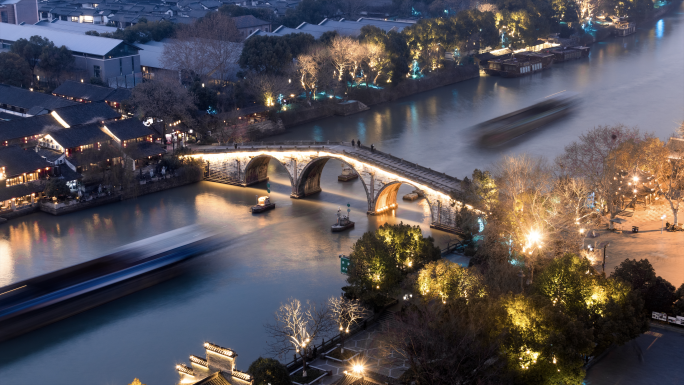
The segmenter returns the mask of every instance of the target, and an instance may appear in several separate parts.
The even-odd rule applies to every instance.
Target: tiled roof
[[[247,28],[265,25],[269,25],[269,22],[261,20],[257,18],[252,15],[246,15],[242,16],[233,17],[233,21],[234,21],[238,29]]]
[[[4,188],[0,189],[0,201],[11,200],[9,199],[21,197],[44,191],[45,187],[44,183],[31,183],[27,184],[22,184]]]
[[[140,143],[135,143],[125,148],[124,152],[134,159],[141,159],[166,153],[165,149],[161,145],[151,142],[138,142]]]
[[[212,375],[200,381],[193,384],[194,385],[232,385],[224,375],[222,372],[217,372]]]
[[[77,105],[61,108],[54,111],[70,126],[73,126],[110,120],[121,117],[121,114],[117,112],[103,102],[94,102],[92,103],[77,103]]]
[[[71,101],[51,95],[38,92],[34,92],[21,88],[0,84],[0,104],[6,104],[28,109],[39,106],[49,110],[77,104],[76,102]]]
[[[43,134],[62,128],[58,121],[54,119],[50,114],[24,118],[18,117],[12,120],[4,122],[0,122],[0,142]]]
[[[107,96],[105,100],[109,102],[115,102],[120,103],[130,98],[131,96],[131,90],[126,88],[117,88],[113,93],[108,96]]]
[[[34,172],[39,169],[52,166],[33,149],[26,150],[17,146],[7,146],[5,147],[0,147],[0,167],[5,167],[5,174],[9,177],[23,173]]]
[[[75,148],[81,146],[110,141],[112,138],[100,129],[100,124],[90,124],[69,128],[62,129],[54,131],[50,135],[59,145],[65,148]]]
[[[102,101],[106,100],[107,96],[111,95],[116,89],[107,87],[98,86],[93,84],[77,82],[77,81],[68,80],[63,83],[53,91],[53,94],[63,96],[71,97],[95,102],[96,101]]]
[[[134,118],[125,119],[111,122],[106,122],[104,125],[114,136],[120,140],[126,140],[144,137],[149,135],[153,135],[154,132],[139,120]]]

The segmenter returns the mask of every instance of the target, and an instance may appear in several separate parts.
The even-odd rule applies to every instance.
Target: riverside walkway
[[[200,159],[205,163],[205,180],[241,186],[247,186],[268,180],[268,165],[271,159],[275,159],[283,165],[287,171],[292,185],[291,198],[303,198],[321,191],[320,183],[321,173],[328,160],[337,159],[352,168],[358,175],[363,184],[367,197],[369,214],[376,214],[395,209],[397,205],[397,194],[401,184],[408,184],[421,192],[426,199],[431,211],[431,227],[458,233],[458,217],[463,203],[451,198],[461,190],[459,179],[389,154],[363,146],[352,146],[350,142],[325,142],[297,141],[295,142],[267,142],[245,143],[235,146],[194,146],[189,157]]]

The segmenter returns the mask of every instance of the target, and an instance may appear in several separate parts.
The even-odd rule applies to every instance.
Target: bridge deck
[[[239,145],[237,149],[233,146],[191,146],[192,151],[197,154],[206,153],[220,153],[243,152],[267,150],[272,152],[287,151],[306,151],[317,150],[340,154],[374,166],[386,171],[430,187],[445,194],[449,194],[452,190],[460,190],[460,180],[456,178],[419,165],[377,150],[371,151],[367,146],[353,147],[350,142],[323,142],[300,141],[296,142],[270,142],[248,143]]]

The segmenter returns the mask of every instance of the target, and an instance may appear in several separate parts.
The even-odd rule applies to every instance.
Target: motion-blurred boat
[[[269,197],[267,196],[262,196],[257,198],[257,205],[253,206],[252,207],[251,209],[252,213],[260,213],[268,210],[275,209],[275,203],[271,203]]]
[[[153,285],[179,274],[182,270],[178,267],[182,262],[215,249],[221,245],[220,239],[201,226],[193,225],[139,241],[114,250],[106,256],[12,284],[0,288],[0,341],[17,336]]]
[[[575,94],[566,91],[546,97],[541,101],[533,105],[476,125],[475,130],[479,136],[479,140],[481,144],[487,147],[496,147],[514,139],[524,134],[554,121],[568,114],[572,109],[576,103],[577,98]]]

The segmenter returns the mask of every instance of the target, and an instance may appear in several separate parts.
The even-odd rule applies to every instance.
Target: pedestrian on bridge
[[[375,148],[374,144],[371,144],[370,149],[371,147],[371,152],[374,152]]]
[[[360,140],[361,139],[357,140],[357,145],[360,149],[361,146],[361,144]]]
[[[351,143],[354,148],[355,145],[355,141],[356,140],[352,139]]]
[[[234,148],[237,149],[238,145],[237,147],[237,142],[234,142]]]

